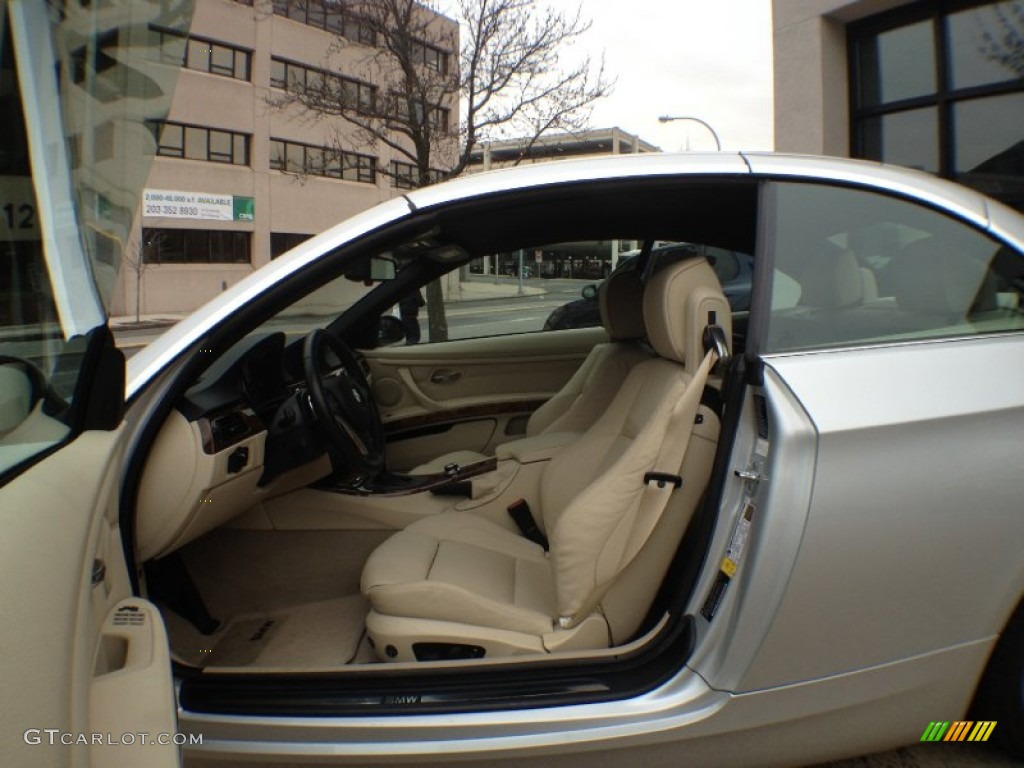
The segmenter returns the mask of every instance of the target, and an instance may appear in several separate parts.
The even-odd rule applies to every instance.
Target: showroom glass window
[[[173,8],[136,4],[124,8],[107,3],[77,3],[73,12],[63,13],[63,3],[0,3],[0,201],[0,485],[74,436],[83,420],[79,405],[94,371],[89,344],[101,332],[121,265],[131,263],[132,233],[153,158],[154,142],[143,126],[145,118],[160,120],[168,114],[177,74],[158,62],[146,23],[159,15],[164,26],[185,31],[190,23],[191,3],[176,3]]]
[[[852,155],[885,161],[937,173],[973,187],[1024,211],[1024,0],[990,3],[947,0],[917,3],[849,25],[849,34]]]

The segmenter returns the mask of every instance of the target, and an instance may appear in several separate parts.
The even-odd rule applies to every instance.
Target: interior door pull
[[[96,558],[93,562],[91,574],[91,583],[93,587],[100,584],[105,580],[106,572],[106,567],[105,563],[102,559]]]
[[[436,384],[447,384],[456,382],[461,378],[462,372],[458,370],[448,369],[440,369],[433,371],[430,375],[430,382]]]

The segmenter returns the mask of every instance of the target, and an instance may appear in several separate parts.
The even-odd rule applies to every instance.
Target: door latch
[[[738,477],[746,481],[755,482],[759,482],[764,479],[764,476],[757,471],[752,469],[746,470],[735,470],[734,474]]]
[[[767,476],[762,472],[763,464],[763,459],[758,455],[745,470],[734,470],[734,475],[744,481],[755,485],[763,481],[767,481]]]

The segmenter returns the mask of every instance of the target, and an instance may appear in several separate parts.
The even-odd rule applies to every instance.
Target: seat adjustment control
[[[245,447],[238,447],[228,456],[227,463],[227,470],[229,474],[235,474],[241,471],[247,466],[249,458],[249,448]]]

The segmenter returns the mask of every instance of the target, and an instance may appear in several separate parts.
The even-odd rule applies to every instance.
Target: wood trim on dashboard
[[[202,417],[196,420],[202,441],[202,447],[205,454],[212,455],[218,453],[251,437],[267,429],[256,415],[246,411],[234,411],[211,417]],[[227,435],[215,435],[212,423],[224,418],[229,418],[235,414],[239,420],[241,427]]]
[[[497,470],[497,460],[494,456],[461,467],[450,473],[441,472],[429,475],[386,474],[380,478],[374,479],[357,487],[352,487],[335,483],[329,479],[313,486],[317,489],[343,495],[383,497],[392,497],[407,496],[435,490],[451,485],[465,482],[473,477]]]

